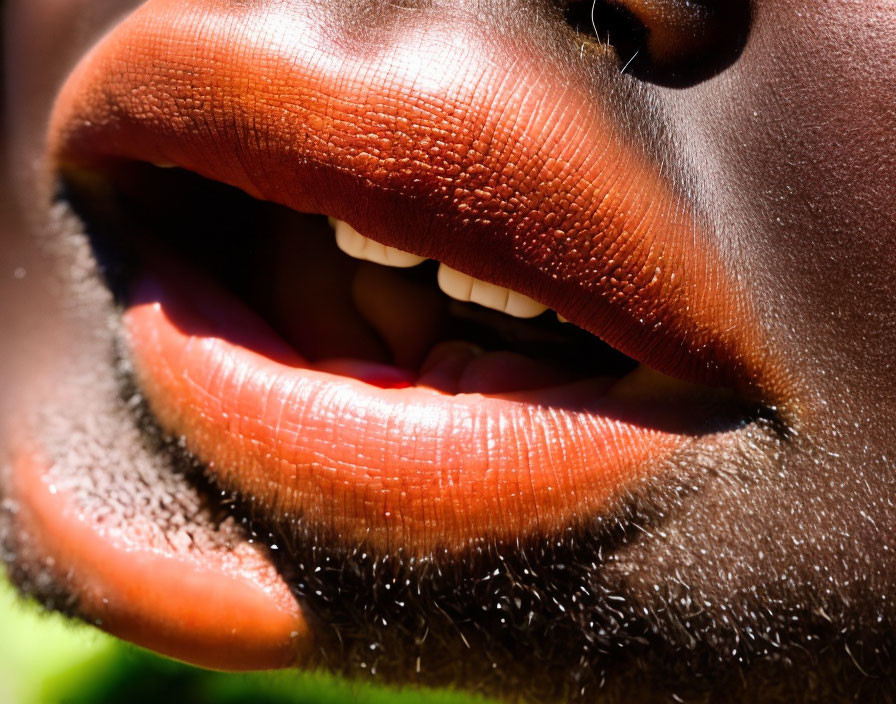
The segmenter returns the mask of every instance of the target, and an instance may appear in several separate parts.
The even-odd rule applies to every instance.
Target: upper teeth
[[[521,318],[535,317],[545,311],[547,307],[524,295],[506,288],[480,280],[440,264],[437,277],[439,286],[444,293],[457,300],[473,302]],[[345,222],[334,218],[329,218],[330,223],[334,230],[337,244],[342,251],[352,257],[371,261],[383,265],[397,267],[411,267],[423,262],[426,258],[381,244],[362,235]]]
[[[437,277],[440,288],[448,295],[458,300],[469,301],[521,318],[535,317],[545,311],[547,307],[524,295],[503,287],[479,280],[450,268],[444,264],[440,264]]]
[[[404,268],[415,266],[423,262],[426,258],[382,244],[363,236],[345,222],[330,217],[330,224],[334,229],[337,246],[345,253],[355,258],[367,260],[383,265]]]

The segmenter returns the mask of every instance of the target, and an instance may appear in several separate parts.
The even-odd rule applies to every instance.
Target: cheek
[[[815,3],[810,0],[772,0],[756,4],[750,38],[740,58],[717,82],[700,85],[687,94],[671,95],[679,134],[694,162],[690,171],[698,180],[725,240],[729,258],[750,278],[752,295],[768,329],[782,345],[803,387],[814,390],[813,410],[829,427],[839,422],[828,410],[837,404],[840,418],[850,418],[857,404],[889,410],[880,417],[891,417],[895,394],[890,379],[880,379],[879,370],[889,367],[894,338],[887,314],[894,302],[892,283],[896,213],[892,197],[896,158],[892,138],[894,101],[892,86],[896,68],[896,12],[890,3]]]
[[[23,413],[25,401],[34,407],[36,379],[49,389],[64,374],[51,371],[63,366],[64,351],[83,350],[90,344],[85,330],[102,327],[102,313],[89,322],[69,304],[74,295],[60,283],[65,277],[61,272],[77,270],[86,253],[59,255],[61,238],[51,247],[44,246],[46,238],[37,234],[47,228],[45,205],[53,188],[49,171],[41,168],[45,151],[46,125],[53,100],[70,69],[115,22],[139,4],[141,0],[12,0],[3,7],[2,25],[6,82],[1,121],[4,127],[0,147],[0,315],[4,332],[0,345],[0,372],[7,390],[0,404],[4,419]],[[17,387],[23,387],[21,397],[15,401]],[[89,306],[77,307],[83,313]]]
[[[66,75],[85,52],[117,21],[140,4],[141,0],[13,0],[4,7],[1,28],[4,33],[6,95],[4,127],[7,135],[8,157],[15,163],[23,166],[30,163],[42,150],[44,129],[52,101]]]

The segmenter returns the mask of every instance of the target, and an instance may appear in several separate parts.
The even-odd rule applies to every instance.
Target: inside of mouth
[[[172,257],[218,285],[252,309],[314,368],[359,379],[383,387],[426,386],[447,393],[510,393],[558,386],[598,378],[610,384],[638,367],[637,362],[549,310],[527,320],[445,295],[437,285],[437,262],[429,260],[411,268],[397,268],[357,259],[340,251],[327,216],[306,214],[253,198],[240,191],[180,169],[132,163],[101,181],[81,177],[67,180],[68,197],[85,220],[113,290],[124,291],[137,270],[145,266],[146,247],[165,254],[151,257],[156,262]]]

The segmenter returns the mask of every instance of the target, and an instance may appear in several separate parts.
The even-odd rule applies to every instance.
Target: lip
[[[60,95],[51,123],[50,148],[59,166],[102,167],[120,160],[171,163],[294,210],[335,216],[380,242],[444,262],[453,268],[531,296],[645,365],[680,380],[735,389],[742,399],[777,406],[786,395],[753,314],[700,220],[644,152],[630,145],[618,115],[594,107],[585,90],[569,85],[561,95],[521,55],[513,69],[527,76],[525,89],[508,80],[502,47],[472,33],[463,44],[437,42],[438,26],[423,24],[428,41],[408,36],[386,54],[374,55],[331,40],[312,17],[277,18],[275,9],[234,31],[234,16],[168,0],[151,0],[111,32],[75,70]],[[161,276],[149,275],[138,285],[125,315],[137,376],[161,425],[185,440],[223,484],[251,496],[279,516],[302,516],[341,540],[423,552],[485,538],[545,535],[610,506],[634,483],[659,471],[669,455],[737,426],[738,411],[715,397],[659,393],[638,398],[555,390],[516,399],[441,394],[418,388],[386,389],[313,369],[240,307]],[[469,69],[443,76],[445,63]],[[228,309],[226,322],[213,312]]]

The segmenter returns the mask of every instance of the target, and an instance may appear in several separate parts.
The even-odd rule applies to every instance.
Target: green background
[[[107,636],[92,628],[70,622],[58,615],[44,613],[38,607],[19,598],[5,581],[0,570],[0,704],[174,704],[180,702],[195,704],[234,704],[248,702],[255,704],[412,704],[485,704],[485,700],[445,691],[396,690],[364,684],[351,683],[328,675],[285,672],[250,674],[229,674],[209,672],[161,658]]]

